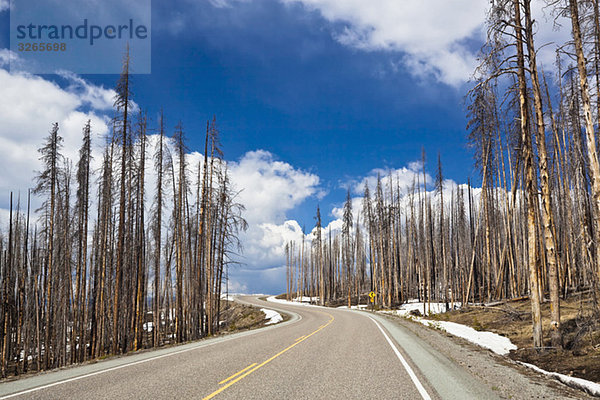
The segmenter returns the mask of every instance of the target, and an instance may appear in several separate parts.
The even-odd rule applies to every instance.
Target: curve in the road
[[[202,340],[198,342],[103,361],[78,367],[51,372],[0,384],[0,398],[63,399],[77,398],[96,399],[245,399],[362,399],[366,398],[405,399],[499,399],[498,385],[515,398],[530,398],[543,388],[508,367],[496,364],[484,353],[468,350],[438,334],[437,342],[430,340],[431,330],[417,331],[424,328],[372,313],[266,302],[254,297],[238,298],[238,302],[276,310],[291,316],[288,321],[256,330]],[[565,398],[554,394],[563,392],[544,388],[549,398]],[[503,380],[489,383],[489,376]],[[510,389],[517,381],[519,390]]]

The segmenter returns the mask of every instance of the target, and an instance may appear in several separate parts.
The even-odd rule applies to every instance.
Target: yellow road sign
[[[375,292],[371,291],[369,294],[369,296],[372,300],[376,295]]]

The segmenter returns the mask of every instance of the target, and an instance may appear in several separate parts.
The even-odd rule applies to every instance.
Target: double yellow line
[[[220,382],[219,381],[219,385],[223,384],[238,376],[239,375],[248,370],[258,364],[256,363],[254,363],[245,368],[233,375]]]
[[[283,354],[310,337],[323,329],[333,322],[334,318],[331,314],[325,313],[331,318],[326,324],[322,325],[317,329],[308,335],[298,338],[294,343],[278,353],[258,365],[255,363],[239,371],[228,378],[221,381],[219,384],[225,384],[225,385],[202,399],[205,400],[209,400],[225,390],[234,384]]]

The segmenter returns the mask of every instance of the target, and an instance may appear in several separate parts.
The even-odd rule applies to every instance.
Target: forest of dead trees
[[[134,111],[130,87],[129,60],[127,55],[116,89],[112,130],[104,145],[99,170],[92,169],[92,127],[89,121],[84,127],[78,160],[70,160],[61,155],[62,143],[59,124],[53,124],[39,152],[42,166],[35,179],[35,187],[28,193],[10,194],[10,216],[5,230],[0,230],[0,376],[50,369],[109,355],[197,339],[218,332],[222,282],[233,253],[239,250],[238,232],[247,228],[222,156],[215,119],[207,124],[203,159],[196,166],[187,163],[184,130],[180,122],[169,136],[162,111],[151,136],[147,113]],[[38,210],[31,210],[32,196],[37,196],[43,203]],[[148,171],[152,171],[152,186],[148,185]]]
[[[449,304],[491,301],[529,296],[531,303],[534,347],[544,347],[546,335],[553,347],[562,346],[560,300],[571,293],[589,291],[596,306],[584,311],[597,317],[600,273],[600,165],[597,145],[600,111],[600,0],[547,0],[546,14],[569,21],[570,41],[558,44],[554,67],[544,72],[536,56],[545,43],[538,43],[529,0],[493,0],[487,19],[487,39],[467,102],[469,140],[481,175],[477,185],[445,185],[441,160],[429,164],[423,153],[421,169],[411,185],[402,187],[394,174],[379,177],[374,188],[365,186],[359,209],[354,208],[350,190],[343,208],[342,228],[338,233],[324,229],[318,207],[315,228],[307,239],[286,244],[288,296],[312,296],[322,303],[340,300],[353,305],[370,290],[376,293],[375,304],[390,308],[409,299]],[[10,194],[10,218],[0,233],[0,376],[54,368],[103,356],[200,338],[218,331],[221,284],[232,253],[238,249],[238,232],[246,227],[220,148],[216,121],[207,123],[203,160],[197,165],[187,165],[184,127],[179,123],[169,135],[162,113],[152,131],[146,112],[133,112],[130,86],[128,57],[116,88],[115,117],[96,171],[92,167],[92,125],[84,125],[78,161],[61,156],[62,141],[58,124],[53,124],[39,152],[43,166],[30,193]],[[542,333],[540,303],[551,302],[551,331]],[[32,196],[43,201],[40,209],[31,210]],[[428,167],[437,171],[432,181],[425,172]],[[153,185],[149,186],[148,171],[153,170]]]
[[[571,0],[547,1],[545,11],[549,18],[559,18],[572,33],[569,42],[556,44],[556,62],[551,73],[544,73],[537,60],[538,50],[546,44],[535,41],[537,27],[532,17],[530,0],[493,0],[487,18],[487,41],[482,50],[472,89],[467,96],[468,136],[481,178],[481,187],[475,189],[470,185],[444,185],[442,164],[438,156],[435,180],[427,181],[425,154],[421,170],[410,187],[402,187],[394,174],[378,178],[376,188],[365,186],[360,210],[353,210],[349,191],[344,207],[342,231],[332,233],[322,228],[319,208],[316,214],[316,226],[306,240],[289,242],[287,248],[287,297],[310,296],[322,304],[343,300],[347,305],[356,304],[369,291],[376,292],[375,305],[389,308],[410,299],[418,299],[426,305],[432,301],[446,303],[450,309],[455,303],[485,302],[529,296],[531,303],[534,347],[562,347],[560,300],[571,293],[589,292],[593,306],[582,311],[597,321],[600,271],[600,167],[597,144],[600,110],[600,9],[598,0]],[[550,332],[542,332],[540,303],[550,301]]]

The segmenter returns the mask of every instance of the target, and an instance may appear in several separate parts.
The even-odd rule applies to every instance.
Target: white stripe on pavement
[[[431,398],[423,386],[410,366],[404,358],[380,325],[375,319],[370,316],[368,316],[376,325],[382,333],[391,347],[407,372],[424,400],[431,400]]]

